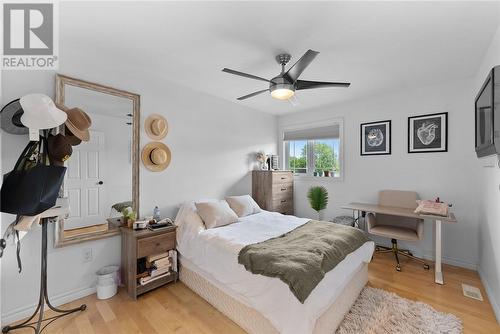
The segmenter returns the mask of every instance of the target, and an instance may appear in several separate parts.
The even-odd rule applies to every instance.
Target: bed
[[[261,242],[281,235],[307,223],[309,219],[265,211],[239,218],[237,222],[229,225],[210,229],[205,229],[201,220],[197,217],[194,203],[185,203],[180,209],[176,219],[178,227],[177,239],[180,264],[180,280],[203,298],[249,333],[284,333],[302,333],[306,334],[333,333],[351,307],[367,281],[367,265],[373,255],[374,245],[370,240],[351,253],[332,270],[328,272],[302,305],[292,293],[288,286],[279,279],[249,273],[238,261],[239,251],[246,245]]]

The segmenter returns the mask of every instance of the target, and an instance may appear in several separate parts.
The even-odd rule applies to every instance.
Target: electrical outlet
[[[90,248],[85,248],[84,250],[83,248],[82,261],[83,263],[87,263],[92,261],[92,249]]]

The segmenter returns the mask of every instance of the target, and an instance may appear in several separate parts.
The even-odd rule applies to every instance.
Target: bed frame
[[[271,323],[267,318],[256,310],[245,305],[225,293],[198,273],[183,266],[181,261],[180,268],[180,279],[184,284],[237,324],[250,334],[279,334],[279,332]],[[353,277],[336,300],[323,314],[317,321],[313,333],[316,334],[329,334],[334,333],[368,281],[368,264],[364,263],[353,275]]]

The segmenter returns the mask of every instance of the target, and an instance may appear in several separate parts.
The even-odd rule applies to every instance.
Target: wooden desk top
[[[429,219],[433,221],[438,220],[449,223],[457,223],[457,221],[454,214],[450,212],[448,217],[444,217],[428,215],[422,215],[414,213],[413,209],[395,207],[385,206],[375,204],[361,203],[357,202],[353,202],[346,205],[342,206],[343,209],[347,209],[359,211],[369,212],[390,215],[420,219]]]

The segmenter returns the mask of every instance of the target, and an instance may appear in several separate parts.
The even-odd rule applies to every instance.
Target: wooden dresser
[[[255,170],[252,174],[252,196],[262,209],[269,211],[273,211],[291,215],[294,213],[293,198],[293,173],[290,171],[265,171]]]
[[[170,282],[177,281],[178,273],[173,271],[171,275],[154,281],[145,285],[138,284],[137,280],[137,264],[139,259],[167,252],[171,250],[175,250],[176,244],[176,226],[172,226],[153,231],[147,229],[139,230],[135,230],[125,227],[121,227],[122,240],[121,279],[130,297],[136,299],[138,295],[142,294]]]

